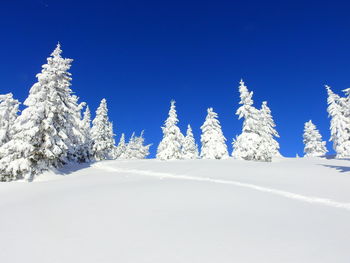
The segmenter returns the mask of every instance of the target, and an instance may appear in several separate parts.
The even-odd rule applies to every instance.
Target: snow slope
[[[46,173],[32,183],[17,182],[0,184],[0,262],[53,262],[99,262],[171,263],[242,262],[318,262],[350,262],[349,244],[350,240],[350,160],[305,159],[280,159],[270,163],[262,163],[233,160],[211,160],[163,161],[153,160],[131,161],[106,161],[83,166],[67,167],[58,173]]]

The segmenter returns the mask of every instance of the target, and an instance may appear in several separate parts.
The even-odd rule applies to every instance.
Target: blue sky
[[[162,136],[160,127],[166,119],[170,100],[176,99],[181,130],[185,132],[187,124],[191,123],[198,143],[200,134],[200,127],[206,115],[206,108],[213,107],[218,114],[231,152],[231,139],[241,132],[241,123],[235,114],[239,102],[238,85],[240,78],[244,79],[249,89],[253,90],[256,106],[260,107],[262,101],[266,100],[271,108],[280,136],[281,153],[286,156],[302,155],[303,148],[302,135],[304,122],[310,119],[318,126],[325,140],[329,140],[329,123],[326,110],[326,93],[323,85],[328,84],[337,92],[350,87],[350,22],[349,18],[350,5],[345,2],[327,1],[139,1],[77,1],[30,0],[24,1],[2,1],[0,10],[1,52],[2,61],[0,65],[1,93],[12,92],[21,102],[25,99],[30,88],[36,81],[35,77],[59,40],[62,45],[63,56],[75,59],[71,70],[73,77],[73,89],[82,101],[86,101],[94,112],[103,96],[107,99],[111,119],[114,123],[118,141],[121,132],[131,135],[132,131],[140,132],[144,128],[147,143],[153,143],[152,156]]]

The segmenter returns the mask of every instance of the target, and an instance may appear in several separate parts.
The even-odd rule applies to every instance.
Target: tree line
[[[50,168],[58,168],[70,162],[79,162],[79,163],[109,159],[138,159],[148,157],[150,145],[144,145],[143,131],[139,137],[133,133],[128,143],[124,142],[126,136],[122,135],[119,144],[115,145],[113,125],[109,120],[106,100],[102,99],[91,126],[91,113],[85,102],[79,103],[79,98],[71,91],[71,75],[68,71],[73,60],[61,56],[62,51],[59,43],[46,62],[42,67],[42,71],[36,76],[38,81],[31,87],[28,97],[23,103],[26,107],[19,113],[19,101],[13,98],[13,94],[0,95],[0,181],[23,179],[30,181],[41,172]],[[85,111],[82,118],[82,111],[85,107]]]
[[[14,99],[12,93],[0,95],[0,181],[23,179],[30,181],[41,172],[50,168],[58,168],[70,162],[75,162],[79,163],[112,159],[145,159],[149,154],[150,145],[144,145],[143,131],[138,137],[134,132],[127,143],[123,133],[117,146],[114,137],[113,124],[109,121],[107,103],[106,99],[102,99],[92,123],[90,108],[83,102],[79,102],[79,98],[73,94],[71,87],[71,74],[69,70],[73,60],[61,57],[62,51],[59,43],[37,75],[37,81],[31,88],[28,96],[24,103],[25,108],[20,113],[18,100]],[[201,146],[200,150],[194,138],[192,128],[188,125],[186,135],[182,134],[178,126],[178,120],[174,99],[170,105],[168,117],[162,127],[163,137],[157,148],[156,158],[162,160],[185,159],[225,159],[229,157],[226,141],[221,128],[217,113],[212,108],[208,108],[206,119],[200,128],[202,132],[200,138]],[[243,119],[242,132],[232,142],[233,149],[231,156],[236,159],[270,162],[274,157],[280,156],[278,139],[279,135],[269,107],[265,100],[259,109],[254,106],[253,94],[241,79],[238,89],[240,96],[240,106],[236,112],[238,119]],[[350,158],[350,89],[344,90],[346,96],[342,97],[334,93],[329,86],[326,86],[328,97],[328,106],[327,110],[331,119],[330,123],[331,139],[337,158]],[[305,122],[303,138],[305,156],[324,156],[327,152],[325,143],[315,125],[311,121]]]

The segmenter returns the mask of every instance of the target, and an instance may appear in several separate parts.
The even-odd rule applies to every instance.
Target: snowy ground
[[[269,263],[306,262],[350,263],[350,161],[318,159],[281,159],[269,164],[231,160],[217,161],[213,160],[175,161],[165,162],[154,160],[132,161],[107,161],[85,166],[65,168],[60,176],[48,172],[33,183],[0,183],[0,262],[57,263],[119,262],[148,263],[265,262]]]

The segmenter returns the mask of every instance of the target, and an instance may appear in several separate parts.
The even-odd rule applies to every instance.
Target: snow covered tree
[[[120,159],[145,159],[149,154],[149,149],[151,145],[152,144],[147,145],[143,145],[144,143],[143,131],[142,131],[139,137],[136,137],[134,132],[132,135],[129,141],[126,146],[125,152],[122,154],[122,158]]]
[[[135,135],[135,133],[133,132],[128,142],[125,146],[125,151],[121,154],[120,159],[136,159],[135,157],[137,154],[139,150],[136,140]]]
[[[195,141],[193,134],[192,129],[190,125],[188,125],[188,126],[185,138],[184,138],[182,150],[183,152],[182,154],[184,159],[197,159],[199,156],[198,147]]]
[[[115,134],[113,132],[113,126],[111,122],[109,122],[107,104],[106,99],[102,99],[99,107],[96,112],[96,116],[92,123],[93,123],[93,127],[91,129],[91,137],[93,142],[92,145],[92,152],[93,156],[96,160],[100,160],[113,159],[115,150],[115,142],[114,138]]]
[[[326,146],[326,142],[321,140],[323,139],[322,138],[319,132],[316,127],[312,122],[311,120],[307,122],[306,122],[304,126],[304,128],[303,141],[305,146],[304,149],[305,157],[311,157],[322,156],[326,154],[327,152]]]
[[[86,106],[86,108],[83,115],[82,124],[82,131],[86,140],[91,139],[91,113],[89,107],[90,106]]]
[[[79,135],[79,127],[80,119],[78,118],[80,107],[77,103],[77,97],[73,96],[70,88],[71,84],[71,74],[67,71],[71,68],[72,59],[62,58],[60,44],[58,44],[56,48],[47,60],[47,64],[43,65],[41,73],[37,74],[38,82],[34,84],[30,90],[28,97],[23,104],[27,106],[16,120],[13,126],[13,138],[7,143],[2,146],[0,150],[0,169],[3,180],[11,180],[21,178],[31,180],[34,176],[51,167],[58,167],[66,163],[70,154],[74,154],[77,144]]]
[[[126,150],[125,136],[123,132],[122,134],[120,140],[116,148],[115,147],[115,151],[114,158],[117,159],[123,159],[124,154]]]
[[[279,136],[275,128],[275,124],[272,117],[270,108],[267,106],[267,102],[263,102],[260,111],[253,106],[253,92],[250,92],[241,79],[239,88],[240,96],[240,100],[239,104],[241,104],[236,113],[239,117],[239,119],[244,118],[243,122],[242,133],[233,140],[233,151],[232,156],[237,159],[261,161],[271,161],[274,156],[281,156],[279,152],[279,145],[275,138]]]
[[[78,103],[79,98],[73,94],[70,99],[75,108],[71,112],[67,117],[69,125],[67,125],[67,134],[69,134],[71,145],[68,150],[68,154],[67,156],[69,161],[77,162],[81,163],[90,161],[88,149],[86,148],[85,141],[86,140],[85,136],[85,132],[82,126],[82,118],[81,114],[82,110],[86,104],[86,102]]]
[[[244,118],[242,132],[233,142],[233,151],[232,156],[237,159],[252,160],[257,160],[264,159],[263,156],[268,152],[268,148],[265,144],[260,146],[261,142],[261,137],[259,131],[261,124],[261,115],[260,111],[253,107],[253,99],[252,101],[253,92],[249,92],[248,88],[247,88],[244,83],[241,79],[239,88],[240,96],[240,100],[239,104],[241,104],[236,113],[239,117],[239,119]]]
[[[141,136],[136,137],[136,143],[138,146],[138,154],[136,156],[137,159],[144,159],[150,154],[149,150],[152,145],[153,144],[150,144],[144,145],[145,140],[143,135],[144,133],[144,131],[142,131],[140,135]]]
[[[268,160],[272,158],[272,157],[281,156],[279,152],[279,144],[275,139],[275,137],[279,138],[279,135],[275,128],[275,123],[272,117],[270,108],[267,106],[267,102],[265,100],[262,104],[262,107],[260,111],[261,117],[261,127],[258,132],[259,132],[262,138],[262,143],[266,144],[268,157],[267,155],[266,158],[261,158],[267,160]]]
[[[169,111],[169,115],[162,128],[163,134],[163,138],[158,147],[157,152],[156,159],[166,160],[177,159],[182,159],[182,144],[184,137],[181,132],[178,126],[177,127],[178,120],[176,112],[175,103],[174,99],[171,102],[171,106]]]
[[[91,127],[91,114],[90,110],[88,106],[87,105],[85,111],[83,115],[83,119],[81,121],[81,132],[83,136],[82,138],[82,142],[79,148],[79,152],[78,155],[80,160],[78,161],[82,162],[86,162],[91,160],[92,156],[92,148]]]
[[[337,158],[350,158],[350,125],[349,102],[349,98],[343,98],[333,92],[329,86],[326,86],[328,96],[327,103],[328,101],[328,106],[327,110],[331,119],[330,123],[330,127],[331,135],[330,139],[333,143],[333,149],[335,150]]]
[[[12,93],[7,93],[9,94],[0,95],[0,147],[6,143],[11,140],[13,133],[12,127],[15,121],[18,116],[19,108],[19,101],[14,99]]]
[[[207,113],[206,119],[203,125],[200,127],[202,131],[201,138],[201,144],[202,144],[200,157],[204,159],[221,159],[228,158],[228,154],[226,142],[226,139],[223,134],[221,128],[217,113],[213,112],[213,108],[208,108]]]

